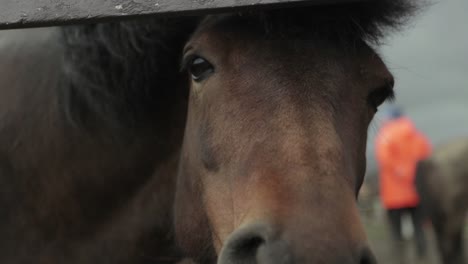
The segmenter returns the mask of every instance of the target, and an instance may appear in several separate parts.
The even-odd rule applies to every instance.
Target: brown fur
[[[215,255],[219,254],[230,234],[242,227],[259,221],[272,225],[279,238],[286,239],[297,252],[293,253],[297,263],[352,263],[352,259],[359,259],[360,249],[366,247],[365,236],[359,225],[359,218],[355,206],[356,186],[360,186],[365,167],[364,154],[367,127],[375,112],[366,101],[370,93],[392,82],[392,77],[375,53],[364,42],[356,43],[354,51],[344,50],[332,42],[316,38],[312,35],[303,36],[306,40],[283,39],[279,37],[257,38],[257,29],[247,30],[235,19],[224,18],[218,22],[206,20],[188,43],[189,52],[195,51],[214,63],[217,70],[206,82],[192,83],[185,140],[182,150],[176,217],[178,236],[184,248],[195,254],[202,251],[214,240]],[[315,249],[311,252],[304,243],[308,244]],[[196,230],[211,230],[204,234]],[[244,76],[240,81],[236,76]]]

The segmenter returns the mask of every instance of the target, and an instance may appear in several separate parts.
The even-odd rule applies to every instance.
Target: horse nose
[[[293,263],[291,254],[286,243],[280,240],[277,240],[273,238],[271,230],[267,225],[257,224],[253,224],[235,231],[229,238],[221,251],[218,264],[257,264],[261,263],[280,264],[291,264]]]
[[[302,257],[294,257],[291,248],[287,242],[278,238],[275,234],[271,227],[267,225],[256,223],[237,230],[228,238],[221,251],[218,260],[218,264],[305,264],[310,262],[301,261]],[[334,264],[342,263],[351,264],[376,264],[377,262],[369,247],[365,247],[356,254],[358,258],[353,260],[348,259],[344,261],[341,257],[337,260],[330,260]],[[338,251],[333,254],[340,255]],[[326,262],[320,261],[316,263],[324,263]]]

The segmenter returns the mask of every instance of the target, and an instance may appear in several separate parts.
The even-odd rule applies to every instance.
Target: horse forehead
[[[260,20],[250,19],[248,24],[242,16],[230,15],[216,15],[214,16],[209,16],[202,20],[188,42],[197,44],[210,45],[214,46],[219,43],[225,46],[242,46],[246,43],[250,46],[262,46],[266,49],[269,50],[275,47],[281,48],[289,45],[310,42],[311,39],[299,39],[296,37],[287,37],[276,34],[270,34],[266,26],[262,24]],[[263,51],[255,49],[257,53]],[[239,53],[238,49],[235,53]],[[282,54],[287,50],[283,50]],[[296,47],[300,50],[302,48]]]
[[[391,78],[391,75],[383,62],[373,49],[364,42],[357,42],[352,48],[342,46],[338,43],[325,39],[316,38],[300,39],[283,38],[271,39],[265,36],[263,30],[249,28],[245,25],[235,25],[236,19],[230,19],[234,16],[213,16],[203,20],[187,44],[200,47],[218,59],[218,66],[227,69],[237,77],[230,80],[230,86],[234,86],[237,94],[240,83],[246,89],[259,86],[258,80],[265,80],[260,84],[267,88],[278,88],[282,85],[282,91],[291,91],[294,87],[294,97],[303,97],[307,94],[309,99],[331,101],[336,106],[335,98],[354,85],[366,89],[371,86],[377,86],[384,80]],[[311,103],[304,99],[299,101],[305,103]],[[260,93],[266,92],[262,89],[256,90]],[[360,96],[361,93],[353,93],[352,95]],[[268,94],[274,92],[269,90]]]
[[[258,68],[267,69],[271,66],[283,65],[296,70],[301,69],[311,75],[310,66],[319,67],[326,66],[328,71],[342,67],[361,69],[355,73],[370,75],[374,75],[377,70],[383,72],[387,69],[374,50],[362,41],[356,41],[351,48],[337,42],[316,36],[302,37],[292,37],[270,36],[263,30],[258,27],[241,24],[236,26],[236,20],[222,17],[210,17],[201,22],[199,26],[185,46],[201,47],[218,55],[222,54],[235,58],[238,66],[249,64],[257,65]]]

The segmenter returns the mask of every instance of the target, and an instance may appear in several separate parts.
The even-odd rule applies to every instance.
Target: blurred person
[[[415,182],[416,166],[419,161],[427,158],[430,154],[432,150],[431,145],[425,135],[418,131],[413,123],[409,118],[404,116],[401,108],[394,106],[390,109],[389,117],[383,123],[377,135],[375,144],[376,150],[376,156],[379,168],[379,176],[380,198],[387,213],[391,233],[393,238],[396,256],[400,258],[400,262],[404,262],[405,256],[403,249],[402,218],[405,214],[409,214],[412,220],[418,257],[422,260],[426,254],[426,241],[423,228],[423,218],[422,213],[419,207],[419,198],[416,189]]]

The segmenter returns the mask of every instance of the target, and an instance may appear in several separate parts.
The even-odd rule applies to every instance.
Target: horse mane
[[[173,87],[181,78],[179,67],[180,56],[184,44],[202,19],[195,17],[176,17],[162,19],[154,18],[120,22],[62,27],[64,52],[64,72],[63,77],[64,85],[61,89],[61,102],[67,117],[73,124],[99,127],[106,123],[113,129],[136,126],[140,122],[152,120],[164,111],[177,96],[186,96],[188,92]],[[217,15],[215,19],[240,18],[262,26],[265,33],[278,32],[287,36],[305,31],[320,35],[320,37],[343,41],[350,47],[350,41],[363,40],[378,44],[387,31],[399,29],[417,9],[416,0],[376,0],[352,2],[345,4],[315,6],[308,8],[298,8],[262,11],[250,11],[227,15]]]
[[[141,19],[129,21],[61,27],[64,55],[63,84],[60,88],[60,101],[67,119],[75,126],[84,126],[88,128],[97,127],[107,124],[109,128],[118,130],[122,128],[134,127],[165,112],[175,101],[189,92],[175,87],[180,79],[179,63],[182,49],[185,42],[197,24],[197,18],[191,17],[185,17],[181,19]]]

